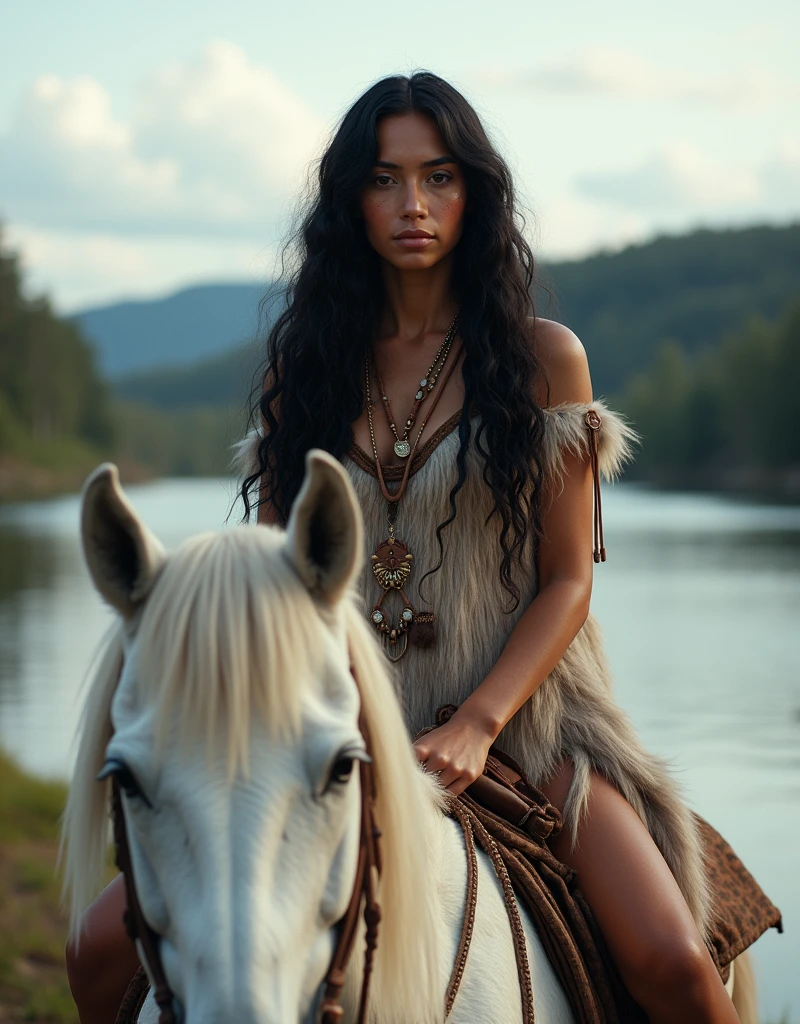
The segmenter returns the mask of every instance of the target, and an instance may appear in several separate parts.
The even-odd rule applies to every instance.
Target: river
[[[596,567],[592,609],[603,626],[620,702],[631,714],[648,746],[671,761],[691,804],[724,834],[784,913],[785,935],[770,931],[754,948],[765,1020],[777,1021],[785,1014],[800,1015],[800,649],[800,509],[697,494],[662,493],[625,483],[603,490],[608,561]],[[35,773],[63,777],[69,772],[82,685],[93,652],[112,619],[91,587],[78,547],[78,498],[73,496],[50,501],[0,507],[0,745]],[[199,530],[222,526],[234,489],[228,480],[166,480],[129,489],[132,502],[169,548]]]

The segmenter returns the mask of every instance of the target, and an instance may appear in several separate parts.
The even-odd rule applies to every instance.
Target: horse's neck
[[[503,894],[490,860],[478,850],[478,904],[466,967],[448,1024],[503,1024],[523,1019],[517,966]],[[419,789],[419,841],[425,844],[427,865],[433,877],[432,926],[436,929],[435,946],[439,953],[437,969],[443,1002],[459,946],[467,896],[467,864],[464,837],[459,824],[445,813],[446,799],[431,778],[421,777]],[[526,933],[531,973],[536,994],[537,1020],[544,1024],[574,1024],[573,1014],[527,912],[521,908],[523,926]],[[363,961],[363,942],[359,942],[359,954],[348,979],[346,1008],[354,1007],[359,994]],[[371,998],[376,1021],[383,1019],[380,1011],[381,989],[376,985]]]

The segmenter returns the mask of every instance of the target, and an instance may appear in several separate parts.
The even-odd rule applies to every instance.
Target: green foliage
[[[241,436],[244,430],[244,412],[238,418],[225,406],[193,406],[170,411],[118,400],[115,404],[120,436],[116,456],[122,460],[144,465],[155,474],[165,476],[208,476],[229,474],[232,454],[229,446]]]
[[[539,314],[561,320],[574,330],[587,346],[596,394],[608,394],[623,389],[632,373],[649,371],[657,350],[665,338],[678,338],[689,356],[715,345],[754,315],[774,320],[798,294],[796,267],[800,266],[800,223],[786,227],[759,226],[746,229],[715,230],[704,229],[678,236],[666,236],[613,253],[602,252],[581,260],[550,264],[545,273],[558,298],[558,307],[549,310],[544,292],[537,296]]]
[[[27,775],[8,757],[0,753],[0,842],[5,843],[23,839],[52,841],[57,838],[60,818],[66,799],[66,787],[61,783],[43,781]]]
[[[107,451],[114,443],[114,432],[108,389],[96,370],[93,352],[75,324],[55,317],[46,298],[29,299],[24,296],[18,257],[4,249],[0,234],[0,454],[31,458],[46,452],[49,446],[74,442],[82,452],[88,447]]]
[[[644,444],[637,461],[639,471],[669,475],[686,471],[712,483],[719,471],[753,468],[779,472],[800,464],[800,433],[796,427],[800,390],[800,302],[793,303],[779,320],[771,321],[753,315],[739,331],[728,333],[717,347],[703,349],[692,356],[681,343],[671,340],[661,342],[650,370],[633,375],[620,399],[620,404],[644,436]]]
[[[65,1024],[77,1024],[77,1012],[69,991],[64,962],[67,922],[60,904],[60,886],[56,869],[60,818],[66,798],[66,785],[36,779],[26,774],[9,758],[0,753],[0,1020],[12,1022],[24,1020]]]
[[[232,408],[240,407],[244,409],[247,396],[252,385],[255,369],[263,358],[260,348],[250,343],[212,358],[199,361],[187,366],[163,368],[125,376],[114,384],[115,395],[125,400],[154,406],[160,409],[175,410],[189,406],[217,406],[226,405]]]

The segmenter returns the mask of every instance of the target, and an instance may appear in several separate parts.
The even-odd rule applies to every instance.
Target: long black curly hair
[[[284,307],[268,333],[265,370],[259,377],[251,405],[252,421],[265,427],[258,449],[258,469],[243,481],[240,492],[247,520],[260,502],[269,502],[285,524],[304,477],[304,455],[317,446],[342,459],[352,442],[351,425],[363,410],[362,369],[365,352],[376,334],[384,298],[379,258],[368,242],[359,211],[360,197],[376,160],[378,123],[386,116],[416,112],[430,117],[466,179],[468,204],[462,236],[454,251],[453,291],[461,310],[459,328],[465,349],[463,372],[466,395],[458,430],[457,479],[449,495],[449,517],[436,528],[440,560],[430,573],[442,566],[442,533],[456,517],[457,496],[467,476],[466,454],[473,435],[471,414],[480,416],[473,442],[483,461],[482,477],[494,497],[492,516],[500,517],[499,580],[517,606],[520,592],[513,579],[513,565],[529,542],[537,546],[541,535],[541,509],[543,412],[533,398],[534,383],[543,371],[532,350],[534,257],[522,234],[510,169],[491,143],[474,109],[454,87],[430,72],[420,71],[408,76],[391,76],[377,82],[348,109],[319,163],[317,183],[297,233],[287,245],[295,248],[294,266],[287,283]]]

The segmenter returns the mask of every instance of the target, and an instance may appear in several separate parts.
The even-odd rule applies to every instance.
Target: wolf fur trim
[[[590,408],[598,413],[601,423],[598,438],[599,465],[602,476],[607,482],[612,482],[618,478],[625,463],[632,460],[634,446],[640,441],[639,436],[623,419],[619,414],[610,410],[602,399],[596,399],[591,403],[565,403],[544,409],[545,423],[543,460],[546,473],[560,485],[562,481],[565,467],[565,457],[570,454],[585,459],[589,452],[588,429],[585,417]]]
[[[243,438],[231,445],[232,455],[230,461],[230,467],[235,476],[242,479],[257,473],[259,469],[258,447],[263,435],[263,430],[253,427]]]

